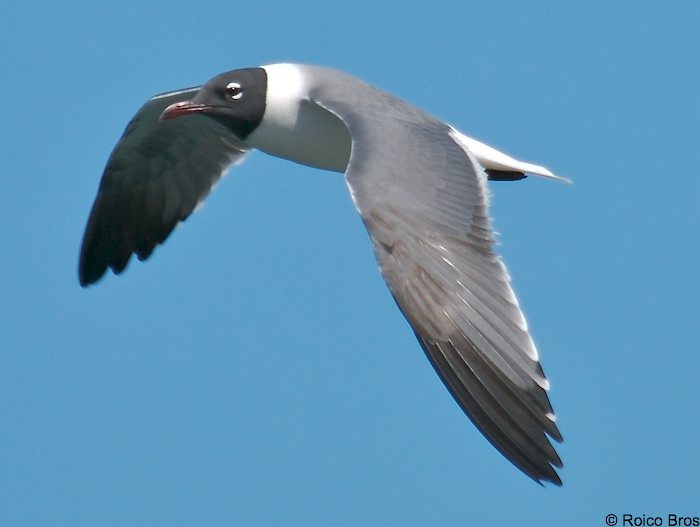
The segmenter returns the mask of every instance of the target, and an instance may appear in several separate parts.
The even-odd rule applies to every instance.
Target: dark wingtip
[[[81,287],[85,288],[95,283],[101,279],[105,273],[107,268],[106,266],[99,266],[92,263],[85,256],[83,250],[81,252],[78,269],[78,278]]]
[[[563,483],[561,479],[558,475],[556,479],[545,480],[557,487],[559,487],[563,486]]]
[[[87,273],[81,269],[78,273],[78,277],[81,288],[86,288],[97,282],[103,276],[104,272],[99,274],[93,273]]]
[[[93,283],[89,281],[86,277],[82,275],[80,271],[79,271],[78,275],[79,283],[82,288],[86,288]]]
[[[561,487],[563,484],[562,480],[555,468],[550,465],[547,469],[539,469],[535,472],[524,468],[518,465],[514,465],[533,481],[543,488],[549,486],[545,484],[550,484],[557,487]],[[561,466],[557,467],[561,469]]]
[[[78,264],[78,279],[81,287],[85,288],[94,283],[104,274],[104,270],[98,273],[88,262],[86,255],[86,242],[84,238],[81,248]]]
[[[521,172],[513,171],[505,171],[490,169],[486,169],[485,171],[490,181],[515,181],[523,179],[527,177],[525,173]]]
[[[87,287],[101,280],[110,268],[114,274],[119,275],[125,270],[132,256],[132,251],[127,251],[122,253],[110,252],[105,252],[105,245],[95,247],[85,244],[81,251],[78,270],[78,276],[80,284],[83,288]]]
[[[554,473],[544,478],[543,479],[542,481],[545,481],[554,485],[555,486],[560,487],[564,484],[563,483],[560,477],[556,471],[552,471]],[[543,484],[542,483],[540,480],[540,484]]]
[[[127,256],[126,261],[121,260],[115,261],[102,232],[99,228],[99,222],[96,220],[95,207],[92,212],[87,225],[81,246],[78,265],[78,277],[81,287],[85,288],[101,280],[109,268],[113,269],[115,273],[121,272],[128,262],[130,252]]]

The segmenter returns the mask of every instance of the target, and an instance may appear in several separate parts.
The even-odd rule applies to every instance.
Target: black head
[[[247,68],[236,70],[218,75],[203,85],[192,100],[173,104],[164,110],[159,119],[163,120],[176,118],[188,114],[199,113],[215,119],[232,131],[239,139],[245,139],[258,125],[261,121],[265,112],[267,85],[267,74],[263,68]]]

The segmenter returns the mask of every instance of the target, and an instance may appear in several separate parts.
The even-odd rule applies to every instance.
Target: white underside
[[[350,156],[351,142],[347,127],[334,115],[308,100],[306,84],[301,71],[293,64],[276,64],[263,67],[267,74],[268,82],[265,113],[262,121],[245,141],[253,147],[269,154],[312,167],[344,173]]]

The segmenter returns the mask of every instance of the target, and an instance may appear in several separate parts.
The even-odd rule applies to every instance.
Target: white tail
[[[487,145],[465,135],[453,128],[453,136],[461,142],[475,157],[484,168],[494,170],[520,172],[544,177],[560,181],[566,183],[571,183],[571,180],[556,175],[544,167],[520,161],[513,158]]]

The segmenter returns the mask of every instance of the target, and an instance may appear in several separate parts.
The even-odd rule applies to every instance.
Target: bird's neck
[[[303,74],[296,66],[289,64],[265,65],[268,81],[265,113],[259,125],[245,140],[251,146],[272,155],[316,168],[340,172],[344,172],[350,156],[351,140],[346,126],[339,118],[308,99]]]

